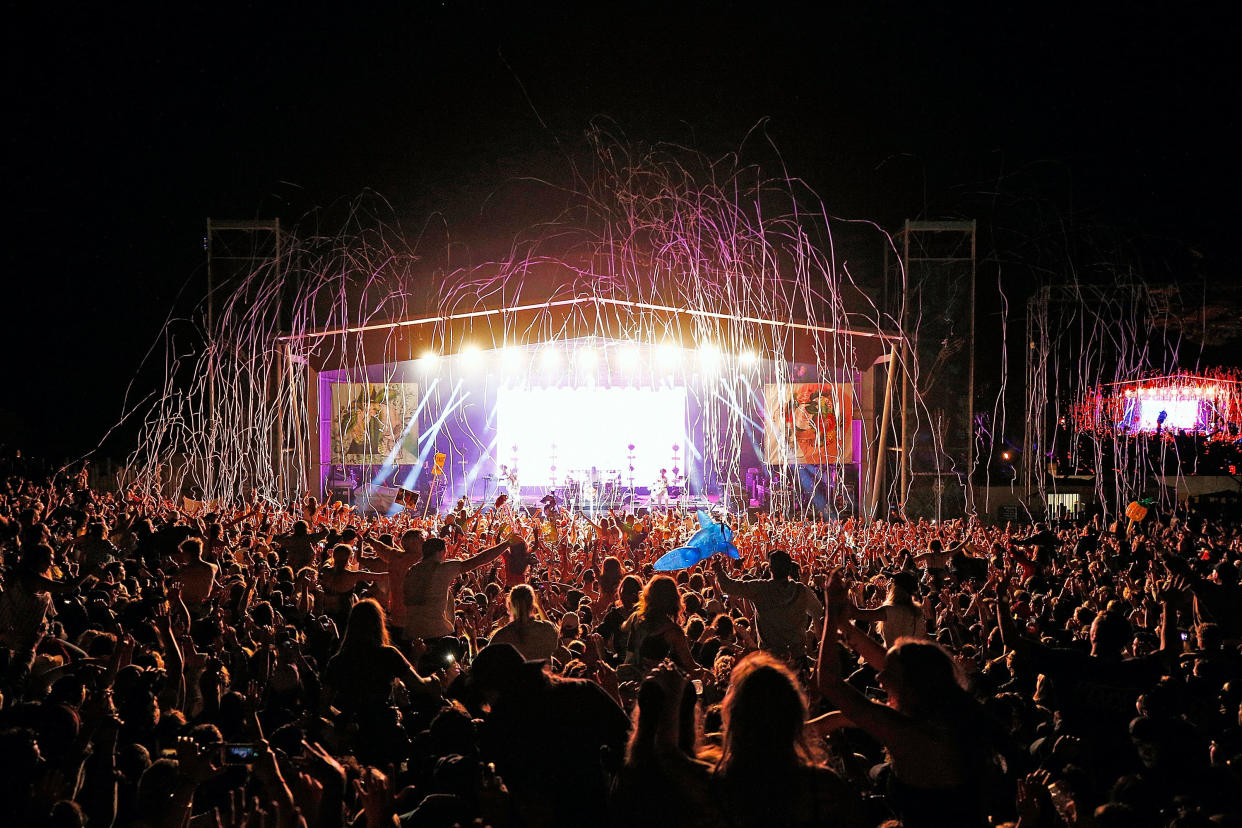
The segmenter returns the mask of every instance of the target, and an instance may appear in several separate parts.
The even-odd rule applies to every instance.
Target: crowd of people
[[[6,825],[177,828],[184,826],[695,826],[1242,826],[1242,589],[1242,524],[1177,511],[1133,522],[991,527],[976,520],[806,521],[767,516],[728,517],[741,558],[714,556],[690,569],[657,573],[653,562],[699,530],[697,514],[580,515],[552,506],[532,514],[504,503],[460,504],[446,515],[406,509],[391,517],[367,516],[336,504],[176,503],[136,491],[94,492],[83,476],[12,475],[0,482],[0,774]]]

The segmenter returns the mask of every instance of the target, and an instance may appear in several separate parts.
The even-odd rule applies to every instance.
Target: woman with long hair
[[[681,625],[682,601],[675,579],[666,575],[660,575],[653,578],[644,589],[637,609],[623,625],[623,630],[628,636],[628,647],[625,664],[646,671],[666,658],[671,658],[679,667],[688,672],[700,670],[690,650],[688,641]]]
[[[846,610],[852,619],[876,623],[878,632],[886,645],[890,646],[903,637],[926,638],[927,620],[923,606],[915,603],[914,599],[918,586],[917,578],[911,573],[903,571],[895,574],[890,578],[886,598],[882,605],[873,609],[863,609],[847,606]]]
[[[611,823],[618,828],[650,825],[653,821],[688,827],[721,825],[721,815],[712,794],[711,764],[698,758],[696,747],[698,727],[696,712],[698,696],[684,674],[669,661],[665,661],[649,674],[640,685],[632,718],[633,722],[624,761],[616,779],[610,804]]]
[[[950,653],[936,643],[904,637],[888,650],[847,621],[846,588],[839,569],[833,572],[825,587],[827,610],[817,672],[820,692],[855,726],[863,729],[884,746],[891,761],[891,799],[906,828],[947,825],[969,828],[986,825],[986,792],[992,766],[991,733],[985,711],[964,688]],[[877,680],[888,696],[887,705],[871,700],[840,677],[841,662],[836,646],[839,639],[855,650],[877,671]]]
[[[510,590],[506,601],[510,622],[498,630],[491,638],[491,643],[510,643],[528,660],[549,660],[557,647],[559,632],[557,626],[548,621],[533,589],[528,584],[519,584]]]
[[[610,609],[617,600],[620,584],[625,575],[621,560],[615,556],[608,556],[603,560],[601,572],[597,580],[599,590],[596,605]]]
[[[365,599],[352,607],[338,651],[328,662],[323,675],[325,690],[323,695],[324,709],[331,705],[337,707],[346,717],[353,716],[387,706],[394,679],[400,679],[412,695],[439,696],[439,685],[434,679],[421,677],[399,650],[390,644],[383,609],[375,599]]]
[[[723,733],[722,752],[715,771],[727,824],[741,828],[770,825],[797,826],[862,826],[861,806],[851,789],[833,772],[814,761],[803,729],[807,716],[807,703],[798,681],[787,665],[766,652],[756,651],[737,662],[722,707]]]
[[[319,579],[324,593],[324,611],[340,624],[350,612],[350,602],[352,593],[359,581],[370,580],[380,580],[388,577],[386,572],[374,572],[363,569],[354,569],[349,566],[354,549],[349,544],[339,543],[333,547],[331,565],[321,570]]]

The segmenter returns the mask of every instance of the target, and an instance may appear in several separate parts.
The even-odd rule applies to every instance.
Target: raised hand
[[[392,785],[388,778],[377,769],[368,767],[354,783],[356,792],[363,805],[368,828],[390,825],[394,813]]]
[[[177,739],[175,747],[178,763],[178,772],[189,780],[199,784],[208,778],[216,769],[213,759],[213,749],[198,744],[191,738],[182,736]]]

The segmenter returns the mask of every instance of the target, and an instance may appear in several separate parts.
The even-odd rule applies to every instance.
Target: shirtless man
[[[423,546],[423,559],[410,567],[403,581],[402,597],[405,604],[404,630],[409,639],[420,638],[427,644],[427,651],[420,660],[420,669],[430,672],[444,665],[446,656],[451,653],[456,657],[457,642],[454,636],[455,631],[451,597],[452,586],[459,576],[495,561],[512,544],[521,540],[517,535],[510,535],[507,539],[466,559],[447,561],[442,558],[447,548],[442,538],[430,538]]]
[[[177,577],[182,585],[181,595],[193,617],[200,617],[205,604],[215,587],[218,567],[203,557],[203,544],[201,538],[191,537],[183,541],[178,548],[187,561],[177,570]]]
[[[374,539],[364,536],[365,541],[377,555],[387,563],[387,588],[385,596],[385,606],[389,623],[390,633],[397,640],[405,641],[405,605],[403,593],[403,585],[405,577],[409,570],[423,558],[424,535],[421,529],[409,529],[402,536],[398,546],[391,546]]]

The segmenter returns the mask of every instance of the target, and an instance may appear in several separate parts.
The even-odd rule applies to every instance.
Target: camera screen
[[[254,746],[246,744],[228,744],[224,746],[224,761],[228,764],[251,764],[257,756],[257,752]]]

